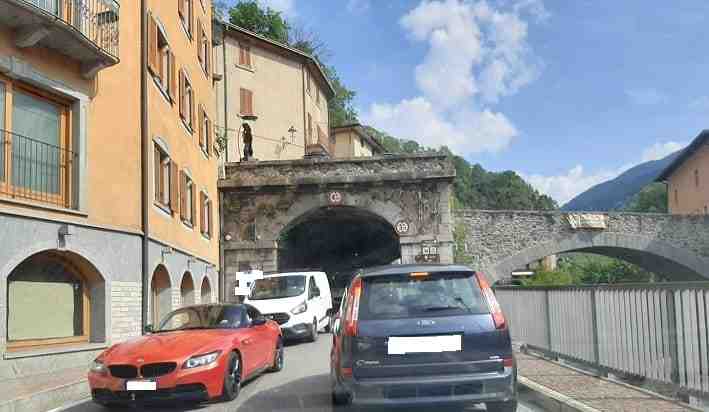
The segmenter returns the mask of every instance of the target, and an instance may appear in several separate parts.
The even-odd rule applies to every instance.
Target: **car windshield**
[[[474,273],[452,272],[450,273],[432,273],[425,276],[415,277],[408,273],[369,278],[365,278],[362,299],[360,306],[360,319],[365,320],[373,320],[429,316],[442,316],[460,314],[485,314],[489,312]]]
[[[167,315],[155,332],[164,332],[182,330],[209,329],[235,329],[245,326],[244,308],[240,306],[216,305],[211,305],[207,306],[200,306],[188,307],[176,310]]]
[[[292,275],[290,276],[271,276],[261,279],[256,280],[249,299],[255,300],[277,299],[298,296],[305,292],[306,279],[304,275]]]

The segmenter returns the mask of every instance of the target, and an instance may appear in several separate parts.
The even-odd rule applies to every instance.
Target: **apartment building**
[[[667,184],[668,202],[668,212],[672,214],[709,214],[709,131],[705,130],[700,133],[675,159],[672,163],[665,168],[656,180]]]
[[[224,160],[231,162],[244,158],[244,129],[250,129],[253,154],[250,160],[285,160],[301,158],[305,155],[330,154],[328,100],[334,95],[334,91],[322,69],[312,56],[234,25],[215,21],[215,61],[221,81],[217,83],[217,131],[228,143]]]
[[[141,333],[143,325],[157,322],[167,311],[184,304],[218,300],[217,156],[212,125],[216,118],[212,50],[212,0],[140,1],[94,0],[0,0],[0,319],[0,381],[85,365],[103,348]]]
[[[332,128],[330,139],[330,151],[333,156],[339,158],[364,157],[369,157],[384,154],[386,151],[379,141],[367,133],[365,129],[359,124],[351,124]]]

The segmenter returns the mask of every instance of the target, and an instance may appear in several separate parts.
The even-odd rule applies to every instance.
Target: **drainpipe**
[[[308,133],[306,115],[307,111],[306,102],[306,87],[305,80],[306,72],[307,68],[305,63],[301,64],[302,70],[302,91],[303,113],[303,122],[304,144],[304,155],[307,154],[308,137]]]
[[[218,192],[219,202],[218,209],[220,226],[219,237],[219,262],[220,266],[219,275],[219,289],[220,302],[226,302],[227,298],[226,287],[226,279],[223,237],[221,230],[224,226],[222,215],[224,196],[222,192]],[[227,146],[224,154],[225,158],[225,164],[228,159],[229,148],[228,143],[229,124],[228,120],[229,116],[228,107],[228,79],[226,59],[226,32],[227,28],[224,24],[222,27],[222,66],[224,98],[224,113],[223,117],[224,125],[224,132],[227,138]]]
[[[149,143],[147,95],[147,42],[144,40],[147,39],[147,0],[141,0],[141,49],[140,68],[141,78],[140,83],[141,115],[140,119],[141,137],[141,223],[143,235],[142,240],[141,266],[142,272],[141,333],[144,333],[145,327],[148,323],[149,275],[149,262],[148,258],[149,244],[149,213],[150,207],[148,190],[149,186],[148,161],[149,157],[148,151],[150,147]]]

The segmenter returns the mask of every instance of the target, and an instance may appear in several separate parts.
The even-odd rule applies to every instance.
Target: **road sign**
[[[341,192],[337,191],[333,191],[328,194],[328,200],[330,204],[337,205],[342,204],[343,200],[343,195]]]
[[[408,222],[406,221],[400,221],[396,223],[395,228],[396,232],[401,235],[403,234],[407,234],[410,230],[410,226]]]

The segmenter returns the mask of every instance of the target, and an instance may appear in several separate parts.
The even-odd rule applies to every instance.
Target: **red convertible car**
[[[95,359],[88,374],[93,401],[107,406],[137,402],[170,401],[205,401],[219,397],[225,400],[232,400],[237,397],[241,383],[252,378],[265,371],[280,371],[284,364],[282,336],[277,322],[266,320],[253,306],[242,304],[210,304],[185,307],[171,312],[156,330],[148,327],[149,334],[110,347]]]

